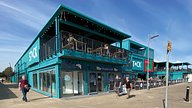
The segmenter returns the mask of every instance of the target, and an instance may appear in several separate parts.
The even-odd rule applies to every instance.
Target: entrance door
[[[89,85],[90,93],[102,92],[103,90],[103,77],[102,73],[90,73],[89,76]]]
[[[98,86],[98,92],[102,92],[103,90],[103,75],[100,73],[97,74],[97,78],[98,84],[97,82]]]
[[[63,86],[63,95],[73,95],[73,72],[64,72],[62,76],[63,84],[62,88]]]
[[[62,72],[62,82],[61,80],[63,92],[63,96],[71,96],[78,95],[82,95],[83,91],[83,73],[78,71],[74,71],[70,72]]]
[[[109,81],[109,90],[114,90],[114,86],[115,74],[113,73],[109,73],[109,79],[108,77]]]
[[[91,92],[97,92],[97,74],[95,73],[90,73],[89,76],[89,83],[90,87],[89,85],[90,91]]]

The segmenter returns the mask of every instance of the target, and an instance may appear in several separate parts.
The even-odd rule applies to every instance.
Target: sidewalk
[[[56,99],[50,98],[36,92],[32,91],[30,91],[28,95],[29,99],[30,102],[23,102],[21,99],[22,95],[21,93],[15,85],[11,84],[6,84],[4,85],[0,84],[0,104],[1,108],[19,108],[23,107],[28,108],[76,108],[116,108],[114,107],[121,108],[141,108],[145,107],[146,108],[163,108],[163,100],[165,96],[165,87],[155,88],[151,89],[150,91],[144,90],[133,90],[131,93],[131,98],[126,100],[126,96],[119,96],[121,97],[115,96],[117,95],[113,93],[107,94],[109,95],[88,96],[88,98],[79,98],[67,100],[62,98],[63,99]],[[183,84],[178,84],[170,86],[169,87],[168,104],[169,108],[191,108],[192,104],[192,103],[188,103],[184,102],[183,98],[185,97],[185,93],[186,87],[188,84],[191,88],[192,87],[192,83],[187,84],[181,83]],[[192,99],[192,95],[190,91],[190,99]]]

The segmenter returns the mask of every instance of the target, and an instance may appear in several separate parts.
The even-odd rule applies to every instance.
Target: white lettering
[[[29,53],[29,61],[33,61],[31,60],[34,59],[38,56],[37,53],[37,46],[33,48]]]
[[[133,65],[133,67],[137,66],[135,67],[141,68],[141,62],[137,61],[132,61]]]

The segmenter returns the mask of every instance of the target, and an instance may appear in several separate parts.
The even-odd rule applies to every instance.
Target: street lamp
[[[150,40],[151,40],[159,36],[160,35],[154,35],[150,37],[148,37],[148,58],[147,56],[148,60],[147,71],[147,90],[149,90],[149,67],[150,63],[149,58],[150,55],[149,50],[149,46]]]

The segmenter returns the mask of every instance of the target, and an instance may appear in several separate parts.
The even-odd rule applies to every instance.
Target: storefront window
[[[56,93],[56,82],[55,75],[55,71],[52,70],[50,71],[40,73],[40,90],[50,93],[53,95],[57,94]]]
[[[33,74],[33,88],[36,88],[37,90],[37,74]]]

